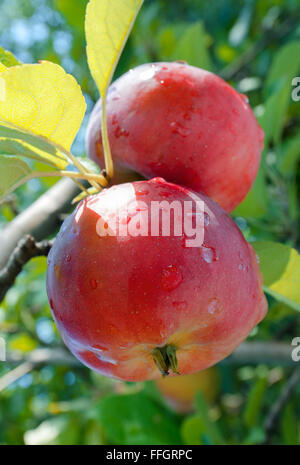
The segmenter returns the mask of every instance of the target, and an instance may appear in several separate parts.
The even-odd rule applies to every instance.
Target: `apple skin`
[[[240,94],[223,80],[214,74],[183,63],[173,62],[160,62],[139,66],[120,77],[110,88],[107,98],[107,114],[109,139],[115,166],[114,183],[132,181],[130,177],[136,172],[148,179],[153,177],[160,176],[171,182],[184,185],[213,199],[227,211],[231,211],[242,201],[249,191],[255,179],[259,166],[263,145],[264,133],[258,124],[245,96]],[[101,129],[101,100],[99,100],[92,113],[88,126],[86,142],[87,154],[104,169]]]
[[[211,367],[196,373],[187,375],[174,377],[166,377],[155,380],[156,386],[164,398],[166,402],[171,408],[180,413],[188,413],[194,411],[194,403],[197,392],[200,391],[208,402],[212,403],[216,398],[219,392],[220,381],[219,370],[215,367]]]
[[[65,343],[77,358],[86,365],[106,376],[128,381],[138,381],[159,378],[161,375],[153,359],[153,350],[167,345],[176,347],[179,374],[188,374],[205,369],[229,355],[248,335],[253,328],[266,315],[267,305],[261,286],[262,280],[253,248],[247,243],[235,223],[223,209],[210,199],[201,194],[196,194],[184,187],[169,183],[159,177],[148,181],[143,181],[114,186],[82,201],[71,216],[65,220],[51,250],[48,258],[47,291],[52,314]],[[149,209],[152,201],[178,201],[182,204],[195,198],[204,201],[206,220],[202,247],[186,247],[186,235],[168,237],[160,235],[136,236],[102,236],[99,232],[99,224],[108,225],[122,204],[121,211],[126,211],[125,222],[130,225],[141,208],[137,206],[130,210],[135,201],[144,202]],[[125,221],[120,215],[120,223]]]

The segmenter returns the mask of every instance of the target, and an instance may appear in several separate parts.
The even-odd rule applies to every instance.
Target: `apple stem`
[[[173,345],[168,345],[168,344],[162,347],[157,347],[152,350],[152,355],[155,363],[158,368],[163,376],[167,376],[169,373],[170,368],[174,373],[179,375],[178,369],[178,365],[176,353],[177,348]]]

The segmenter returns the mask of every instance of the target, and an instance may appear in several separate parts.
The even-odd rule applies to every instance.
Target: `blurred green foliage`
[[[252,191],[234,213],[235,220],[248,241],[265,240],[279,241],[299,249],[299,175],[300,141],[299,135],[300,103],[292,100],[292,78],[300,72],[299,0],[221,0],[214,2],[199,0],[182,0],[173,3],[161,0],[146,0],[116,71],[116,76],[141,63],[158,60],[182,60],[220,74],[242,93],[246,93],[265,132],[266,142],[260,172]],[[129,384],[112,381],[94,373],[83,366],[45,365],[33,369],[0,393],[0,444],[139,444],[259,444],[265,441],[264,420],[290,375],[291,369],[280,365],[269,367],[262,364],[237,367],[221,363],[221,393],[214,405],[208,405],[200,394],[195,401],[195,412],[190,415],[179,415],[169,409],[152,383]],[[14,53],[21,62],[35,62],[41,59],[58,63],[75,76],[82,87],[88,106],[88,113],[74,146],[74,153],[84,156],[84,136],[88,116],[99,95],[88,71],[85,52],[84,23],[85,0],[1,0],[0,45]],[[63,345],[51,317],[45,290],[46,259],[41,258],[30,261],[0,307],[0,335],[6,339],[8,351],[18,352],[24,360],[30,351],[42,347],[55,348]],[[293,337],[300,335],[299,312],[286,304],[269,298],[270,310],[268,316],[250,335],[249,340],[284,341],[290,344]],[[300,389],[299,385],[281,413],[270,442],[274,444],[300,444]],[[55,179],[33,180],[21,188],[0,207],[0,226],[3,226],[53,184]],[[10,363],[0,363],[0,378],[15,367]]]

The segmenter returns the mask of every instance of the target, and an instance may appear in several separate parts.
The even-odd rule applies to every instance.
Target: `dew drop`
[[[66,256],[66,261],[69,262],[71,261],[71,256],[72,255],[68,254]]]
[[[249,99],[247,95],[243,94],[240,94],[241,97],[244,102],[244,103],[248,104],[249,103]]]
[[[176,122],[171,122],[170,124],[171,132],[174,134],[178,134],[184,137],[187,137],[191,132],[191,130],[182,126],[180,123]]]
[[[168,291],[170,291],[178,287],[182,281],[183,277],[181,271],[174,265],[169,265],[167,268],[163,269],[162,274],[161,282],[162,288]]]
[[[143,81],[145,81],[153,78],[157,71],[156,67],[154,66],[149,69],[146,69],[148,70],[142,72],[139,77]]]
[[[218,309],[219,305],[219,302],[217,298],[212,298],[208,305],[208,313],[212,315],[216,313]]]
[[[241,271],[246,271],[246,273],[249,269],[248,265],[240,263],[238,266],[238,269]]]
[[[203,258],[205,262],[209,264],[213,262],[213,261],[217,261],[218,259],[215,249],[211,247],[208,247],[202,246],[200,250]]]

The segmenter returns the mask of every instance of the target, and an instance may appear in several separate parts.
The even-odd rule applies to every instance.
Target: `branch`
[[[280,25],[276,27],[270,28],[266,28],[264,33],[260,40],[256,42],[250,47],[247,50],[247,51],[240,56],[231,64],[227,66],[221,71],[220,76],[225,80],[231,80],[251,62],[255,59],[258,54],[262,51],[274,40],[279,40],[283,38],[296,27],[299,20],[299,14],[295,14],[293,18],[289,18]]]
[[[17,246],[13,252],[9,260],[7,265],[0,273],[0,303],[1,303],[10,287],[14,284],[15,280],[18,275],[22,270],[23,266],[32,258],[40,256],[47,256],[51,248],[53,241],[48,241],[36,242],[32,236],[28,235],[19,241]]]
[[[64,349],[57,348],[55,349],[41,348],[43,349],[37,349],[28,354],[25,358],[20,357],[19,352],[13,352],[8,354],[6,362],[11,363],[20,363],[17,367],[7,373],[0,378],[0,392],[29,372],[36,368],[45,364],[47,364],[77,366],[82,366],[80,362],[68,352]]]
[[[272,434],[275,428],[281,411],[284,407],[292,394],[295,388],[300,381],[300,369],[299,367],[295,369],[282,390],[280,395],[277,400],[272,406],[267,416],[264,424],[264,428],[266,436],[266,443],[269,443]]]
[[[64,179],[58,182],[27,209],[18,216],[0,231],[0,242],[1,246],[0,253],[0,269],[6,266],[9,258],[18,243],[25,235],[30,234],[38,241],[44,239],[56,231],[61,222],[61,215],[69,212],[71,208],[71,200],[81,191],[76,184],[70,179]]]
[[[279,342],[260,342],[244,342],[228,357],[224,361],[224,363],[237,364],[251,364],[264,363],[274,365],[294,366],[295,362],[292,360],[291,353],[292,348],[290,344]]]
[[[34,366],[29,362],[24,362],[17,367],[1,377],[0,380],[0,392],[2,391],[10,385],[32,370]]]

